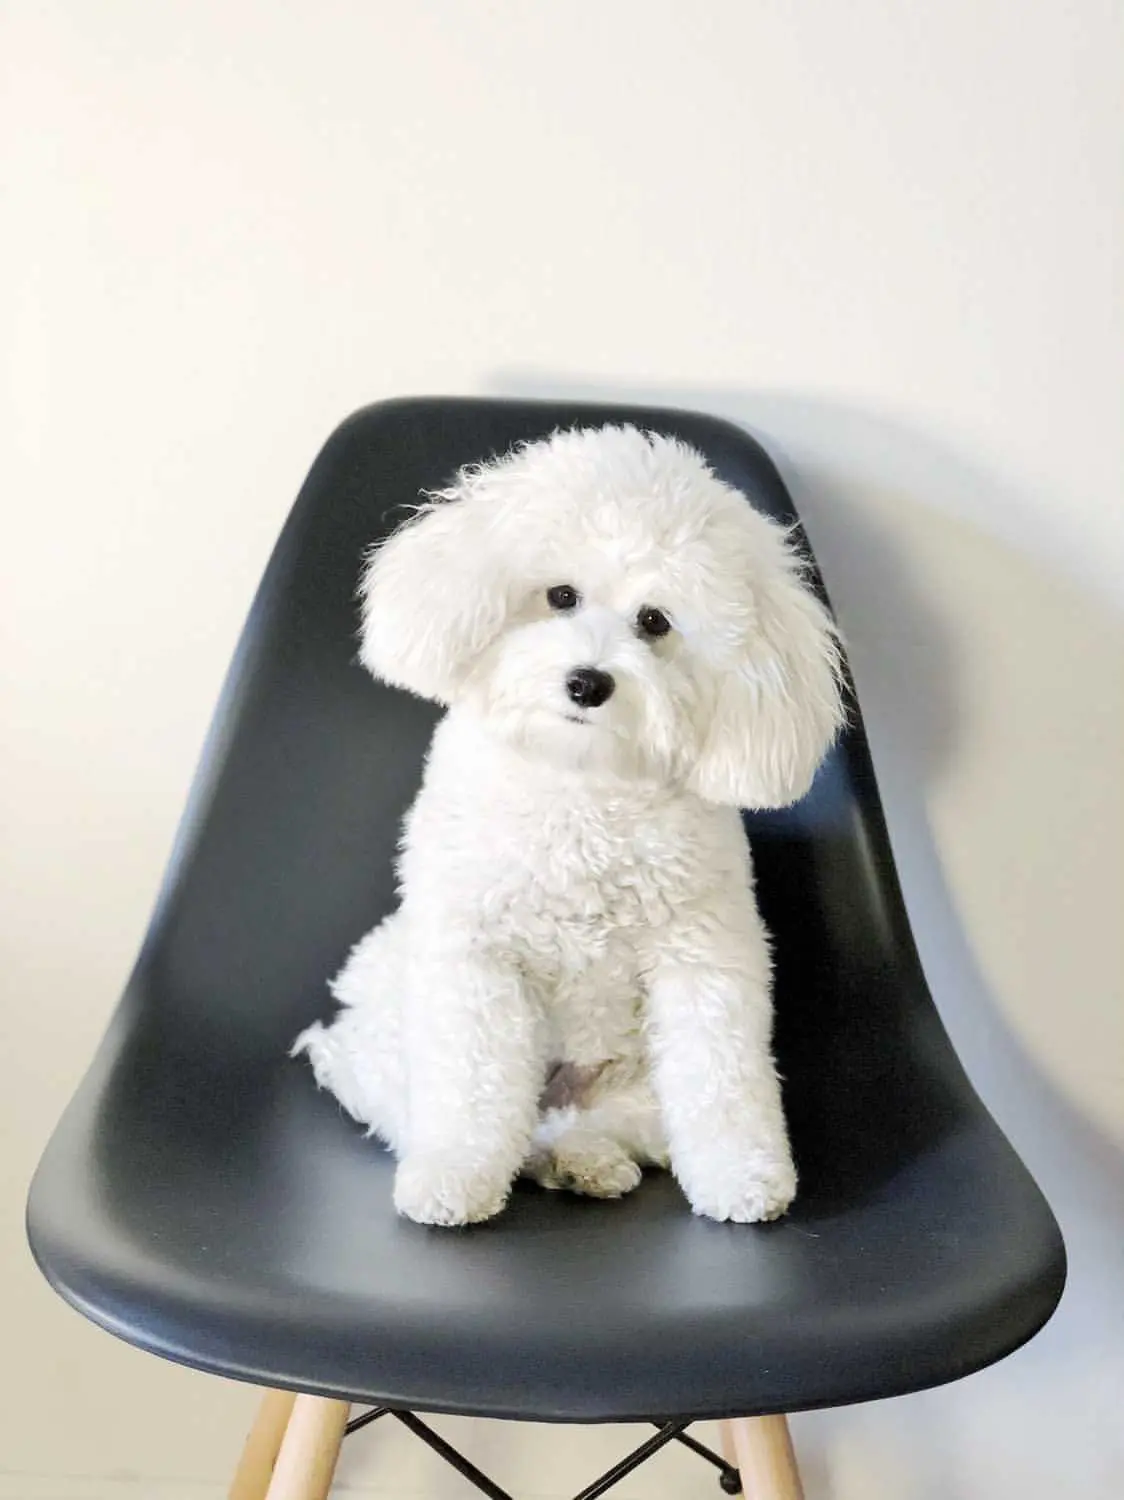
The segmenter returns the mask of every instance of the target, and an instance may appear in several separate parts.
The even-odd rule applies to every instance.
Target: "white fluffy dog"
[[[370,557],[363,585],[362,661],[377,678],[449,707],[431,742],[422,788],[406,819],[399,863],[401,906],[358,944],[332,986],[341,1011],[297,1039],[323,1085],[398,1153],[395,1206],[418,1223],[460,1226],[496,1215],[521,1171],[547,1185],[612,1198],[636,1187],[644,1164],[670,1165],[696,1214],[744,1223],[772,1218],[786,1210],[797,1186],[772,1056],[769,940],[755,906],[749,849],[737,809],[782,807],[804,794],[841,721],[836,634],[783,530],[716,477],[699,454],[680,441],[628,427],[565,431],[463,472]]]

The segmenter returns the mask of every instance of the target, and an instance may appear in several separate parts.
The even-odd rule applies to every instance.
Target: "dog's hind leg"
[[[523,1171],[544,1187],[570,1190],[590,1196],[609,1198],[622,1196],[640,1184],[642,1165],[667,1166],[668,1150],[658,1104],[645,1071],[633,1064],[609,1064],[585,1081],[578,1078],[576,1086],[568,1092],[556,1090],[552,1101],[553,1080],[544,1097],[546,1109],[534,1138],[534,1148]]]
[[[612,1069],[607,1073],[585,1109],[583,1123],[588,1128],[594,1128],[612,1138],[642,1165],[666,1168],[669,1164],[669,1150],[660,1107],[645,1066],[630,1066],[626,1074],[615,1079]]]
[[[641,1181],[641,1167],[623,1146],[611,1137],[597,1130],[587,1128],[579,1111],[568,1109],[554,1112],[544,1118],[536,1134],[532,1152],[523,1168],[524,1174],[549,1189],[564,1189],[588,1196],[603,1198],[620,1198],[634,1189]]]
[[[403,995],[406,978],[400,919],[395,914],[358,942],[331,987],[341,1009],[327,1026],[318,1022],[306,1029],[295,1041],[291,1054],[307,1054],[318,1084],[331,1091],[350,1114],[398,1152],[402,1148],[405,1125],[405,1094],[401,1036]]]

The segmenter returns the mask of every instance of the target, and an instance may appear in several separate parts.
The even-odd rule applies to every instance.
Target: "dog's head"
[[[802,796],[841,722],[837,637],[826,611],[802,579],[802,565],[785,532],[714,475],[700,454],[678,440],[628,427],[565,431],[463,472],[372,554],[363,580],[362,661],[377,677],[427,698],[468,708],[523,751],[572,768],[685,785],[708,800],[751,808],[784,806]]]

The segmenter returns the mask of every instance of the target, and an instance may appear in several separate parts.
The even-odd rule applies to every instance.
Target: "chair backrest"
[[[625,421],[679,435],[702,450],[718,473],[776,519],[797,520],[782,481],[765,452],[739,429],[710,417],[668,410],[504,401],[420,399],[379,404],[350,417],[325,445],[277,543],[231,668],[153,922],[121,1013],[136,1029],[131,1053],[174,1050],[191,1076],[228,1066],[266,1086],[298,1029],[330,1009],[325,985],[349,948],[395,901],[392,860],[401,817],[416,789],[436,710],[375,684],[356,662],[356,584],[364,550],[396,523],[422,490],[438,487],[460,466],[562,427]],[[900,894],[858,707],[852,702],[850,724],[804,801],[787,811],[747,818],[764,914],[776,940],[777,1046],[804,1183],[831,1172],[816,1188],[845,1200],[861,1185],[848,1180],[848,1161],[867,1179],[887,1173],[976,1106],[928,996]]]

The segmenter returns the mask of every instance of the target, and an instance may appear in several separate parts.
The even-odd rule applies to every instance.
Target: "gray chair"
[[[745,819],[777,955],[777,1044],[802,1188],[794,1210],[778,1224],[745,1228],[693,1219],[674,1183],[657,1174],[621,1203],[595,1203],[520,1185],[502,1218],[469,1232],[426,1231],[393,1215],[390,1161],[285,1054],[296,1032],[329,1009],[325,986],[349,945],[394,903],[391,861],[400,818],[414,794],[435,711],[373,683],[355,664],[355,585],[362,552],[422,490],[442,484],[458,466],[567,425],[625,421],[677,434],[702,449],[717,471],[781,521],[795,522],[791,502],[768,456],[740,430],[705,416],[674,411],[523,402],[419,399],[374,406],[346,420],[325,446],[282,533],[242,635],[145,944],[108,1034],[47,1149],[31,1190],[28,1231],[39,1266],[64,1299],[114,1334],[166,1358],[269,1388],[232,1495],[300,1500],[326,1495],[352,1402],[369,1404],[352,1429],[385,1412],[408,1424],[497,1500],[505,1493],[440,1443],[419,1410],[557,1422],[656,1422],[638,1451],[582,1493],[588,1500],[700,1418],[729,1418],[725,1460],[703,1450],[725,1486],[776,1500],[800,1493],[783,1413],[902,1394],[967,1375],[1015,1350],[1049,1318],[1064,1285],[1064,1247],[1046,1202],[965,1078],[929,996],[902,902],[859,710],[805,800],[789,810]]]

